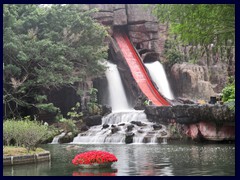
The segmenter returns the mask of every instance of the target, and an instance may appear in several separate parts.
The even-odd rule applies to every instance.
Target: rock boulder
[[[205,67],[194,64],[183,63],[181,64],[174,64],[171,69],[171,78],[173,83],[173,89],[175,90],[174,94],[177,96],[194,99],[200,99],[209,100],[211,96],[213,96],[217,94],[214,92],[212,84],[209,81],[209,76],[207,68]]]

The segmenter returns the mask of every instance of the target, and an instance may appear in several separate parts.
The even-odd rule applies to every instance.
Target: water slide
[[[134,78],[142,92],[146,95],[149,100],[151,100],[154,105],[161,106],[167,106],[171,105],[157,90],[149,77],[148,73],[147,73],[141,60],[135,49],[126,34],[126,33],[119,31],[115,31],[114,33],[114,37],[117,42],[118,46],[119,46],[124,57],[127,63]]]

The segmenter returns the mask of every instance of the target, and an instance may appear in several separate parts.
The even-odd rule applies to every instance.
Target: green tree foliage
[[[235,81],[231,78],[229,78],[229,81],[225,88],[222,90],[223,97],[222,98],[223,102],[230,102],[235,101]]]
[[[191,43],[195,45],[208,45],[212,43],[223,45],[225,45],[229,39],[233,44],[235,40],[235,6],[230,4],[225,5],[223,4],[160,4],[155,6],[154,12],[157,16],[161,22],[169,22],[171,31],[176,34],[180,35],[181,40],[187,43]]]
[[[228,80],[228,84],[223,88],[222,93],[223,97],[222,95],[222,100],[230,109],[231,110],[234,112],[235,112],[235,79],[234,81],[233,77],[230,77]]]
[[[67,113],[67,116],[72,120],[80,120],[82,118],[83,114],[80,109],[80,104],[78,101],[75,106],[71,108],[71,111]]]
[[[77,121],[70,119],[66,119],[64,118],[59,121],[62,123],[63,127],[65,133],[71,132],[75,134],[76,136],[78,131],[76,124],[74,123]]]
[[[89,113],[93,115],[100,114],[101,112],[101,107],[97,102],[97,96],[98,90],[95,88],[90,88],[89,92],[90,98],[90,102],[88,102],[87,107]]]
[[[29,117],[25,117],[24,120],[8,119],[4,121],[3,126],[3,138],[4,144],[8,145],[9,147],[10,143],[10,140],[14,142],[13,146],[14,145],[27,148],[28,152],[30,150],[34,150],[37,146],[37,145],[43,141],[47,138],[49,133],[48,128],[48,126],[44,125],[37,121],[31,121]]]
[[[4,73],[3,82],[4,80],[4,93],[5,115],[17,116],[18,107],[34,107],[38,108],[51,106],[52,111],[57,110],[52,107],[52,104],[47,103],[47,99],[46,92],[65,86],[73,86],[76,82],[85,81],[85,77],[92,77],[97,76],[103,72],[104,67],[99,61],[107,56],[107,46],[103,43],[107,33],[106,28],[101,25],[91,18],[91,14],[97,10],[85,11],[80,11],[80,5],[53,5],[50,7],[44,7],[32,4],[22,4],[12,5],[4,5],[3,20],[4,35],[3,38],[4,42],[3,47]]]
[[[184,56],[178,48],[178,42],[177,42],[173,40],[168,40],[170,39],[166,40],[165,44],[164,45],[164,54],[167,60],[167,61],[164,62],[165,68],[169,69],[176,63],[180,63],[184,61]]]
[[[234,52],[233,49],[235,46],[235,5],[231,4],[160,4],[155,6],[153,12],[162,23],[168,23],[170,32],[171,35],[180,40],[183,46],[190,45],[194,47],[200,46],[200,51],[198,47],[194,49],[198,52],[204,50],[199,56],[203,56],[204,53],[207,58],[207,64],[210,65],[210,52],[220,57],[218,58],[222,60],[226,60],[231,67]],[[228,73],[231,75],[231,72]]]

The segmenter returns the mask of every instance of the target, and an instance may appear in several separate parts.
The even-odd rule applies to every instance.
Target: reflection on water
[[[202,145],[204,144],[191,145],[187,144],[177,145],[165,144],[167,145],[157,144],[127,144],[129,145],[121,144],[113,144],[72,145],[66,144],[62,145],[44,145],[42,147],[51,152],[52,157],[51,162],[27,165],[20,165],[5,167],[3,169],[3,175],[6,176],[124,176],[122,175],[131,176],[174,176],[197,175],[231,176],[235,175],[235,145],[231,144],[220,144]],[[71,164],[71,161],[77,153],[88,151],[89,150],[99,150],[108,151],[114,154],[119,160],[113,164],[111,169],[93,170],[91,169],[83,170]]]
[[[33,164],[17,165],[5,167],[2,169],[4,170],[3,175],[6,176],[43,176],[48,175],[47,170],[48,172],[50,168],[51,170],[51,163],[49,162],[39,162],[41,163]]]
[[[107,168],[105,169],[79,169],[78,171],[74,171],[72,175],[75,176],[116,176],[117,170],[118,169]]]

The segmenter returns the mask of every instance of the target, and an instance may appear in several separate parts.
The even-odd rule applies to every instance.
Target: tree
[[[169,23],[170,32],[175,35],[180,39],[183,44],[190,44],[194,46],[200,45],[204,48],[208,58],[209,52],[209,45],[214,45],[214,50],[219,52],[219,53],[223,54],[223,49],[227,53],[227,57],[230,65],[232,62],[232,52],[230,52],[233,46],[235,46],[235,5],[229,4],[160,4],[155,6],[153,12],[158,18],[160,22],[165,22]]]
[[[53,105],[48,103],[47,99],[46,92],[65,86],[74,86],[77,82],[85,81],[86,77],[94,77],[103,73],[104,67],[99,61],[107,56],[107,48],[103,42],[107,34],[106,28],[95,21],[91,18],[91,14],[97,10],[85,11],[81,11],[79,5],[54,5],[46,7],[32,4],[30,5],[20,4],[18,5],[4,5],[3,20],[4,35],[3,38],[4,42],[3,47],[4,77],[3,76],[4,86],[4,93],[5,115],[17,116],[19,108],[24,107],[46,108],[54,111],[58,110]]]
[[[231,40],[233,44],[235,41],[235,6],[227,4],[228,5],[218,4],[161,4],[155,6],[154,12],[161,22],[170,22],[170,28],[172,32],[179,35],[182,41],[187,43],[191,43],[195,45],[208,45],[212,43],[221,45],[225,45],[227,40]]]

